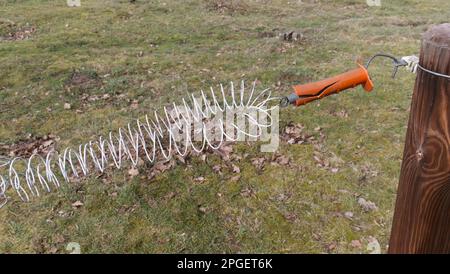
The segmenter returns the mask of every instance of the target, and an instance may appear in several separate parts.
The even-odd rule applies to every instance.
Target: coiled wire
[[[231,81],[228,93],[221,84],[220,91],[214,91],[211,86],[209,93],[202,90],[198,98],[191,93],[187,100],[183,98],[180,105],[173,104],[169,107],[165,107],[159,112],[155,111],[150,118],[147,114],[143,120],[138,119],[124,127],[100,137],[96,140],[92,140],[75,148],[69,147],[59,152],[52,150],[45,155],[33,154],[28,158],[18,157],[10,159],[0,156],[0,207],[4,206],[8,200],[6,193],[9,189],[13,189],[22,201],[28,202],[34,196],[40,196],[42,192],[49,192],[60,187],[63,182],[69,182],[73,178],[85,177],[94,172],[103,173],[110,166],[120,169],[124,164],[124,160],[136,168],[141,155],[152,163],[158,160],[169,160],[175,153],[183,157],[191,150],[200,153],[207,148],[218,149],[226,141],[236,141],[238,136],[246,136],[258,138],[264,130],[272,125],[271,108],[268,108],[269,102],[278,98],[272,97],[270,89],[266,89],[256,92],[256,80],[251,87],[248,95],[246,93],[244,81],[242,81],[238,92]],[[229,125],[235,134],[231,134],[226,129],[222,118],[214,120],[211,125],[211,116],[220,116],[227,111],[233,111],[239,108],[246,108],[243,116],[248,123],[237,123],[233,122]],[[265,122],[256,119],[250,112],[255,111],[266,116]],[[214,139],[208,136],[212,125],[219,132]],[[191,133],[200,134],[200,139],[196,140],[191,137]],[[197,132],[188,130],[193,124],[197,124]],[[253,134],[247,129],[257,127],[257,134]],[[177,134],[184,129],[184,134],[181,139]]]

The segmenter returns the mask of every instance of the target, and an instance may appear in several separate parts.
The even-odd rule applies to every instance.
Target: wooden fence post
[[[411,107],[397,196],[389,248],[388,253],[450,253],[450,80],[443,77],[436,76],[422,70],[418,69]],[[450,75],[450,24],[444,24],[433,27],[424,34],[420,56],[420,65],[429,70],[443,74]]]

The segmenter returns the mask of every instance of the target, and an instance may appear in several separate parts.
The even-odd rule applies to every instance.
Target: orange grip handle
[[[317,100],[330,95],[335,94],[347,89],[362,85],[366,91],[371,91],[373,88],[373,84],[370,78],[367,70],[363,66],[358,64],[358,68],[336,76],[323,80],[316,82],[301,85],[297,85],[293,86],[295,93],[298,97],[293,103],[297,106],[303,105],[315,100]]]

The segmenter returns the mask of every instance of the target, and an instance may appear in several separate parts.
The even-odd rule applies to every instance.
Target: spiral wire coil
[[[419,64],[419,57],[415,56],[416,55],[413,55],[409,56],[405,56],[400,59],[406,63],[405,66],[407,70],[413,73],[417,73],[417,71]]]
[[[273,124],[269,106],[270,101],[277,99],[271,95],[271,91],[267,89],[256,92],[256,80],[250,88],[250,93],[246,94],[244,81],[242,81],[238,92],[231,81],[228,94],[221,84],[219,93],[211,87],[209,93],[202,90],[198,98],[191,93],[187,100],[183,98],[180,105],[172,103],[171,107],[164,107],[161,112],[154,111],[152,119],[147,115],[142,120],[138,119],[134,122],[114,132],[110,132],[103,137],[81,144],[75,149],[69,147],[59,152],[52,150],[45,155],[35,153],[28,158],[18,157],[10,159],[0,156],[0,207],[4,206],[8,200],[6,193],[9,189],[13,189],[22,201],[30,201],[32,196],[40,196],[42,192],[49,192],[60,187],[63,181],[68,182],[73,178],[85,177],[94,172],[104,173],[109,166],[119,169],[124,166],[124,160],[128,160],[132,166],[136,167],[141,156],[145,158],[152,163],[158,160],[169,160],[175,153],[183,157],[191,150],[200,153],[207,148],[218,149],[226,141],[236,141],[238,136],[244,135],[256,138]],[[230,126],[235,134],[230,134],[221,118],[216,120],[211,124],[211,115],[222,117],[223,112],[236,110],[238,108],[244,108],[264,114],[267,118],[263,123],[248,113],[243,114],[248,124],[244,129],[242,124],[232,122]],[[185,128],[190,128],[193,124],[200,125],[193,134],[200,134],[200,140],[194,140],[191,136],[192,131]],[[219,139],[212,140],[208,135],[212,124],[218,132]],[[248,129],[252,126],[257,128],[257,134],[253,134]],[[181,139],[178,134],[184,129],[185,133]]]

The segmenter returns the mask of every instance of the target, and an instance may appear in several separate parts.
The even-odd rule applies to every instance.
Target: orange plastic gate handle
[[[373,88],[373,84],[366,69],[362,65],[358,64],[358,68],[336,76],[316,82],[300,85],[293,86],[295,93],[294,97],[290,96],[288,98],[294,105],[298,106],[306,104],[312,101],[317,100],[330,95],[335,94],[347,89],[362,85],[366,91],[371,91]]]

